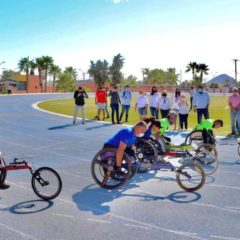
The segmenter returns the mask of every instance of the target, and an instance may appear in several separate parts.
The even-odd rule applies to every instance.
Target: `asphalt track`
[[[93,156],[107,138],[121,127],[89,121],[85,127],[81,125],[72,126],[70,119],[41,112],[32,108],[33,103],[47,99],[69,97],[69,95],[31,95],[27,96],[5,96],[0,98],[0,148],[8,161],[14,157],[27,158],[37,166],[49,166],[55,168],[61,175],[63,182],[63,190],[59,198],[51,202],[40,201],[32,191],[30,183],[30,174],[24,171],[12,172],[8,175],[8,182],[12,185],[9,190],[0,192],[0,239],[33,240],[73,240],[132,239],[159,239],[164,240],[187,239],[235,240],[240,238],[240,165],[235,163],[239,158],[235,141],[228,140],[222,141],[218,147],[220,158],[220,168],[212,177],[208,177],[206,186],[197,193],[185,193],[176,185],[174,173],[156,172],[143,175],[138,175],[122,188],[111,192],[99,188],[93,181],[90,174],[90,162]]]

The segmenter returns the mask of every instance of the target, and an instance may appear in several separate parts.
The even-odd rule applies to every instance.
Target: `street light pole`
[[[237,73],[238,75],[237,68],[237,62],[240,60],[236,59],[233,59],[235,70],[235,81],[237,85]]]

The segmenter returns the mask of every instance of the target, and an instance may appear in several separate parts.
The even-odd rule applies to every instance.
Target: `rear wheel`
[[[35,194],[39,197],[44,200],[51,200],[57,197],[60,193],[62,189],[62,182],[60,177],[56,171],[50,168],[46,167],[42,167],[42,168],[37,169],[34,173],[32,177],[32,187]]]
[[[203,169],[206,175],[210,175],[214,173],[217,169],[219,165],[218,157],[217,152],[214,146],[209,144],[202,144],[196,151],[195,160]]]
[[[116,155],[117,149],[113,148],[105,148],[98,152],[95,156],[92,161],[91,168],[92,177],[97,184],[103,188],[108,189],[114,189],[119,187],[125,183],[129,178],[130,177],[132,172],[131,160],[125,153],[122,162],[121,174],[117,174],[115,170],[116,160]]]
[[[203,140],[202,131],[200,130],[195,130],[193,131],[187,135],[186,140],[185,138],[185,143],[186,145],[190,145],[195,149],[196,149],[201,145],[203,144]]]
[[[176,171],[176,180],[179,186],[186,191],[191,192],[193,192],[199,190],[205,183],[206,177],[203,169],[197,164],[193,162],[189,162],[180,166]]]

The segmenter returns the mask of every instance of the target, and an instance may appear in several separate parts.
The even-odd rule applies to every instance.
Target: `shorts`
[[[105,110],[106,106],[106,103],[99,103],[98,102],[97,107],[99,110],[101,109]]]

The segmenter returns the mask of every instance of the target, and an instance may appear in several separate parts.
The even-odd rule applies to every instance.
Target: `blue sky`
[[[125,75],[133,74],[141,78],[141,68],[146,67],[152,68],[157,67],[165,68],[170,67],[176,67],[178,71],[184,71],[187,63],[194,60],[207,63],[210,67],[212,74],[225,72],[233,75],[234,66],[230,59],[240,57],[240,0],[234,0],[0,0],[0,61],[6,61],[5,68],[16,68],[18,60],[22,57],[27,56],[33,58],[43,55],[50,55],[54,57],[56,63],[63,67],[70,65],[87,71],[89,65],[89,61],[106,58],[109,62],[115,54],[121,53],[126,59],[124,70]],[[184,74],[183,78],[191,78]]]

